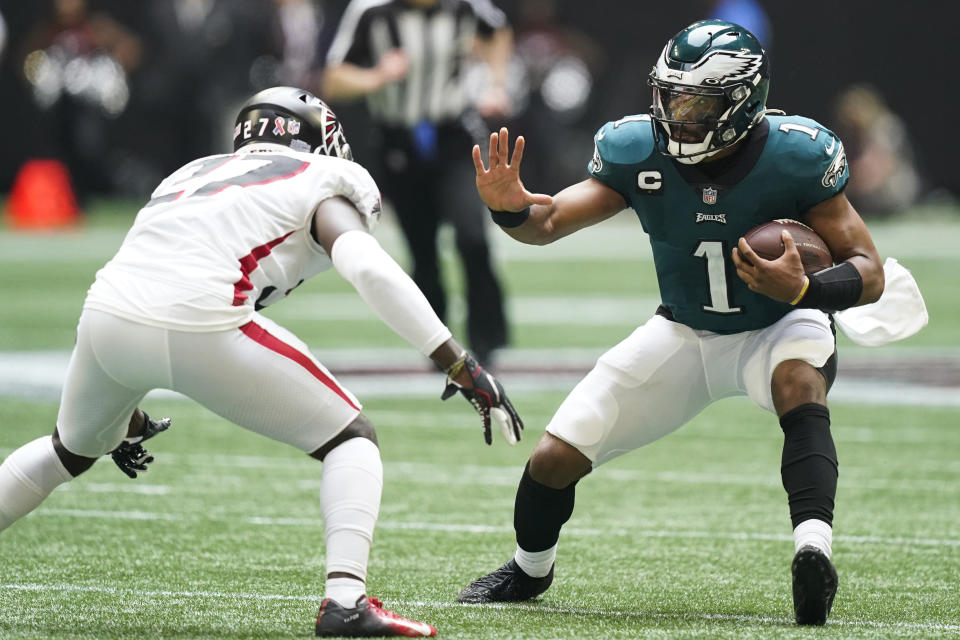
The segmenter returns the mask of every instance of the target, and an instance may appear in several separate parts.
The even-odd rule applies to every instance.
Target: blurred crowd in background
[[[727,0],[663,4],[642,1],[494,0],[508,16],[515,35],[508,87],[512,107],[505,118],[485,123],[492,129],[506,124],[529,140],[523,179],[532,190],[550,192],[583,178],[592,150],[592,135],[605,121],[648,110],[650,100],[645,78],[664,42],[679,29],[698,18],[722,17],[752,29],[771,54],[773,70],[770,106],[814,117],[840,134],[847,148],[852,174],[848,194],[865,216],[888,216],[905,211],[922,199],[951,200],[960,190],[949,144],[950,106],[936,77],[937,29],[946,29],[947,19],[911,26],[912,15],[875,2],[807,3],[803,17],[773,1]],[[0,194],[9,192],[26,163],[35,158],[57,159],[66,167],[80,202],[99,196],[142,198],[168,173],[194,157],[228,150],[237,106],[254,91],[276,84],[298,85],[324,97],[322,74],[326,52],[348,0],[3,0],[0,4],[0,118],[6,129],[0,161]],[[362,103],[334,103],[359,161],[366,164],[365,133],[370,125]],[[468,76],[468,92],[475,100],[484,91],[481,66]],[[933,63],[919,66],[907,58],[910,51],[923,51]]]

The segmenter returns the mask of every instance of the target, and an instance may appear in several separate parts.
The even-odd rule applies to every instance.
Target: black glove
[[[124,439],[119,446],[109,453],[115,463],[129,478],[137,478],[137,471],[146,472],[148,464],[154,462],[154,457],[142,446],[142,442],[168,429],[171,424],[171,418],[164,418],[158,421],[152,420],[144,411],[145,428],[141,435]]]
[[[514,445],[521,439],[522,421],[505,393],[501,384],[494,376],[482,368],[472,356],[466,354],[448,370],[447,384],[441,396],[442,401],[451,397],[458,391],[472,404],[482,418],[485,442],[492,445],[491,418],[496,422],[508,443]],[[461,386],[451,379],[456,375],[465,368],[473,380],[474,388],[468,389]]]

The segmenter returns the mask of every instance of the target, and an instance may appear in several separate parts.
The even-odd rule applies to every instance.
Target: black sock
[[[785,436],[782,456],[781,473],[783,485],[788,495],[790,514],[794,527],[806,520],[813,518],[832,524],[838,474],[838,464],[836,450],[830,432],[830,417],[828,408],[818,403],[806,403],[791,410],[780,417],[780,424]]]
[[[571,517],[574,506],[576,481],[564,489],[553,489],[534,480],[530,474],[528,461],[518,487],[515,503],[514,526],[519,547],[525,551],[534,552],[547,550],[557,543],[561,527]]]

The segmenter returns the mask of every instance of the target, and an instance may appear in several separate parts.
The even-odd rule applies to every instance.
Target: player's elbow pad
[[[428,356],[451,337],[451,332],[437,316],[418,287],[370,234],[359,230],[351,230],[339,236],[331,248],[331,259],[335,268],[356,290],[382,321],[421,352]]]

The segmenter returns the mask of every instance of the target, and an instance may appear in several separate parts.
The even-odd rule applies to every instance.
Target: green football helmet
[[[743,27],[727,21],[712,19],[694,23],[681,31],[668,42],[650,74],[648,82],[653,87],[653,102],[650,112],[655,140],[660,152],[686,164],[697,163],[742,140],[749,130],[760,122],[766,110],[766,101],[769,88],[769,64],[767,56],[756,37]]]

